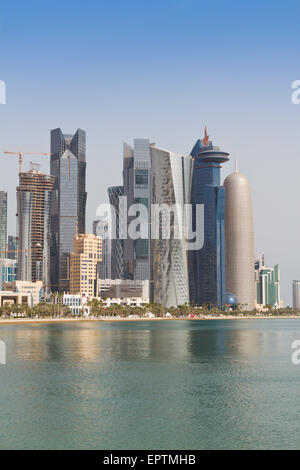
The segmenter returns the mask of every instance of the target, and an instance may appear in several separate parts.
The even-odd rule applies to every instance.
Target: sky
[[[17,158],[3,155],[2,150],[37,152],[50,152],[50,130],[59,127],[66,133],[74,133],[79,127],[87,131],[87,231],[91,232],[97,206],[107,200],[107,186],[122,184],[122,141],[132,143],[134,138],[149,138],[161,147],[183,155],[189,154],[196,140],[202,136],[205,124],[214,144],[231,154],[231,160],[222,170],[223,179],[234,170],[234,156],[237,151],[239,170],[247,176],[251,184],[254,212],[256,253],[265,252],[266,265],[280,264],[282,296],[285,305],[291,305],[292,279],[300,279],[300,219],[299,215],[300,177],[300,105],[291,104],[292,82],[300,79],[300,0],[265,0],[246,2],[227,0],[112,0],[108,1],[98,0],[12,0],[0,3],[0,80],[6,81],[7,103],[0,106],[0,190],[8,190],[9,234],[15,234]],[[49,157],[34,157],[34,162],[40,162],[43,171],[49,172]],[[33,157],[24,157],[23,169],[27,170]]]

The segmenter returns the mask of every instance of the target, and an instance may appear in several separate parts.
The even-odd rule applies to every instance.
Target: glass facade
[[[150,212],[149,210],[151,198],[151,172],[150,141],[147,139],[134,139],[134,143],[133,148],[124,143],[123,177],[124,195],[127,196],[127,205],[129,209],[134,204],[141,204],[147,208],[147,220],[143,221],[142,214],[138,213],[135,216],[128,216],[128,226],[138,215],[144,223],[148,225],[148,230],[150,227]],[[150,246],[149,239],[141,238],[134,240],[129,238],[124,241],[124,275],[125,279],[140,280],[150,280]]]
[[[8,238],[8,249],[7,258],[12,259],[17,259],[17,238],[14,236],[9,235]]]
[[[206,134],[204,140],[198,140],[194,146],[191,155],[195,159],[194,163],[191,200],[193,207],[193,214],[195,214],[195,204],[204,204],[204,246],[199,250],[189,252],[189,273],[190,301],[194,304],[200,306],[204,304],[209,305],[220,306],[224,305],[225,297],[225,238],[224,231],[225,209],[225,188],[220,185],[220,174],[221,164],[229,160],[227,153],[220,151],[218,147],[213,147],[212,142],[208,140],[208,136]],[[193,229],[195,229],[195,221],[193,221]]]
[[[184,205],[190,203],[192,177],[193,161],[192,157],[183,157],[152,146],[150,148],[152,171],[152,204],[164,204],[170,208],[174,208],[173,216],[166,217],[162,214],[159,218],[159,234],[169,227],[171,236],[167,237],[151,238],[151,300],[167,307],[175,307],[189,302],[189,290],[187,248],[187,223],[185,216]],[[180,237],[176,238],[175,233],[179,229]],[[181,213],[183,218],[182,223],[177,224],[176,220],[181,222]],[[152,214],[152,225],[154,220]]]
[[[12,282],[16,280],[17,278],[17,264],[15,260],[2,258],[0,260],[0,291],[4,289],[4,283],[7,282]]]
[[[70,254],[73,250],[73,242],[76,232],[81,233],[85,233],[85,222],[86,200],[87,196],[85,184],[86,164],[86,136],[85,131],[78,129],[74,135],[62,134],[61,129],[51,130],[51,173],[55,178],[54,195],[51,211],[51,282],[53,291],[63,291],[68,292],[70,285]]]
[[[108,188],[109,203],[114,207],[116,218],[116,238],[111,240],[111,275],[112,279],[123,279],[124,263],[124,240],[119,238],[119,225],[122,221],[125,214],[123,214],[119,204],[119,198],[124,195],[124,190],[123,186],[114,186]]]
[[[264,257],[260,256],[260,259],[255,260],[255,273],[256,295],[256,300],[257,304],[265,306],[270,305],[275,308],[279,308],[281,306],[280,295],[280,272],[279,267],[280,266],[276,265],[272,268],[264,265]]]
[[[0,258],[5,258],[6,256],[7,231],[7,192],[3,191],[0,191]]]

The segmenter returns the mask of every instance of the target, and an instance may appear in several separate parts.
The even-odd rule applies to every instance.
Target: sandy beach
[[[207,316],[192,318],[187,317],[185,318],[167,318],[163,317],[149,318],[106,318],[108,319],[100,318],[40,318],[36,319],[28,318],[0,319],[0,325],[11,324],[25,324],[54,323],[84,322],[132,322],[137,321],[141,322],[146,321],[186,321],[221,320],[253,320],[262,319],[266,320],[279,319],[299,319],[300,321],[300,316],[293,315],[289,316],[286,315],[276,316],[275,315],[271,316],[264,315],[258,316],[236,316],[229,315],[225,316],[221,316],[217,317]]]

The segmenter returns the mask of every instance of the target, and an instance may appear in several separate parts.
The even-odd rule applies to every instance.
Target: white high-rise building
[[[300,280],[293,280],[292,288],[293,292],[293,309],[298,310],[300,309]]]

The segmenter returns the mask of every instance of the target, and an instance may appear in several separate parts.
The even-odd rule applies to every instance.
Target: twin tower
[[[197,141],[191,153],[194,158],[194,162],[191,199],[193,204],[204,204],[204,244],[201,250],[189,253],[189,274],[190,302],[199,305],[213,305],[222,306],[226,305],[228,297],[235,295],[239,304],[246,310],[252,310],[255,306],[254,261],[254,234],[253,213],[250,186],[247,178],[238,171],[236,166],[235,171],[225,179],[223,187],[220,183],[220,171],[222,164],[229,160],[229,154],[222,151],[211,142],[205,127],[205,137]]]

